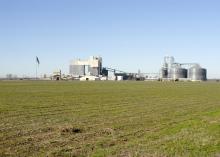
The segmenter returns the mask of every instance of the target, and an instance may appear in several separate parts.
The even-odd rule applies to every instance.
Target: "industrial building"
[[[61,80],[62,78],[61,70],[58,70],[54,71],[52,76],[51,79],[54,80]]]
[[[144,80],[149,81],[147,80],[153,81],[151,80],[172,81],[203,81],[207,80],[207,70],[203,68],[197,63],[176,63],[174,57],[170,56],[168,56],[164,57],[162,68],[161,68],[159,73],[141,73],[139,69],[137,73],[130,73],[115,69],[106,67],[102,67],[102,58],[100,57],[92,56],[88,58],[90,59],[84,60],[78,59],[71,61],[69,68],[69,73],[71,77],[75,80],[92,80],[119,80],[117,81],[126,80]]]
[[[164,62],[162,67],[160,71],[160,80],[166,81],[164,80],[182,81],[203,81],[207,80],[207,70],[203,68],[197,63],[176,63],[173,56],[167,56],[165,57],[164,58]]]
[[[102,57],[92,56],[87,60],[76,59],[72,61],[71,62],[69,68],[69,74],[76,80],[93,80],[124,80],[131,79],[133,78],[133,74],[118,70],[110,68],[104,67],[102,67]],[[113,74],[112,75],[112,76],[109,75]]]
[[[97,76],[101,75],[102,65],[102,58],[100,57],[91,56],[88,60],[83,60],[77,59],[72,61],[69,68],[69,73],[72,75],[78,77],[76,76],[81,77],[86,75],[93,76]]]

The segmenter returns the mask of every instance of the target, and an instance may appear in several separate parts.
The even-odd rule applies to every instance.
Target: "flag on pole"
[[[39,66],[40,63],[39,58],[36,56],[36,61]]]
[[[36,55],[36,81],[37,79],[37,75],[40,62],[38,57]]]

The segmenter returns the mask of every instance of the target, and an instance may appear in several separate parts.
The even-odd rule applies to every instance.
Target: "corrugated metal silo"
[[[168,76],[168,72],[167,68],[161,68],[160,73],[161,76],[159,77],[163,78],[167,78]]]
[[[193,81],[199,81],[199,80],[203,81],[207,80],[207,70],[203,68],[202,68],[199,66],[194,66],[190,68],[188,72],[188,76],[189,74],[188,78],[189,78]]]
[[[170,70],[168,74],[168,77],[174,80],[176,80],[180,78],[187,78],[187,69],[179,67],[174,67],[171,69]]]

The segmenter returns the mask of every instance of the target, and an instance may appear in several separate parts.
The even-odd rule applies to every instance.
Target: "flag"
[[[36,56],[36,61],[39,66],[40,63],[39,58]]]

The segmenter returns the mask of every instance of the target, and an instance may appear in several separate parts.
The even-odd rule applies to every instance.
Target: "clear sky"
[[[124,71],[135,72],[139,69],[143,72],[157,72],[161,65],[164,55],[173,55],[177,62],[197,62],[207,69],[209,78],[213,78],[220,77],[220,0],[0,0],[0,76],[4,76],[8,73],[33,76],[35,75],[35,56],[38,56],[41,63],[38,71],[42,74],[46,73],[51,74],[55,69],[60,69],[67,74],[70,60],[76,58],[86,59],[92,55],[98,55],[103,57],[103,62],[104,66],[116,68]]]

